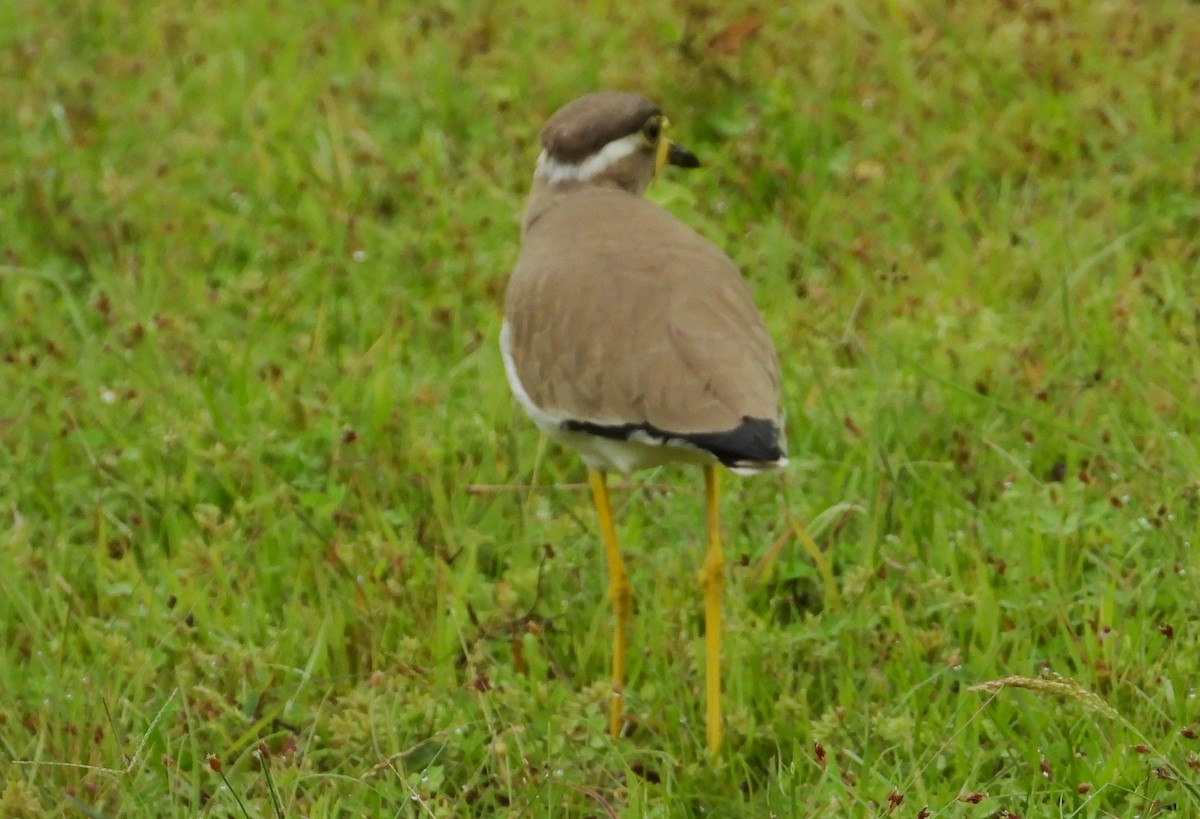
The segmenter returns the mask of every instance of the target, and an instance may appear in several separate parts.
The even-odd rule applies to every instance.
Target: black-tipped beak
[[[691,152],[679,145],[672,142],[669,145],[667,153],[667,164],[683,168],[696,168],[701,166],[700,160]]]

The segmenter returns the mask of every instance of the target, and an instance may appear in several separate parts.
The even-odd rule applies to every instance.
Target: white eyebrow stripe
[[[640,132],[635,132],[606,144],[597,152],[578,163],[566,163],[552,158],[543,150],[537,161],[535,176],[549,184],[571,181],[587,181],[634,153],[646,144]]]

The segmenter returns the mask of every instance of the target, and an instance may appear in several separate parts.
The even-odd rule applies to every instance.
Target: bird
[[[599,90],[573,100],[549,116],[539,134],[540,149],[521,225],[519,254],[507,286],[499,341],[506,377],[517,403],[544,434],[578,452],[586,466],[608,568],[608,594],[614,619],[609,734],[618,739],[624,728],[622,697],[633,594],[619,546],[608,489],[608,475],[679,463],[703,467],[707,538],[699,582],[705,602],[705,717],[707,750],[716,755],[721,745],[720,644],[724,563],[720,530],[719,479],[722,468],[742,475],[768,472],[788,465],[779,358],[747,282],[729,255],[663,208],[643,197],[647,187],[669,166],[684,169],[701,167],[699,157],[667,137],[669,121],[656,104],[639,93]]]

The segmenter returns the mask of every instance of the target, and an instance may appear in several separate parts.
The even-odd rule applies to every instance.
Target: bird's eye
[[[653,117],[645,123],[642,129],[644,135],[651,143],[657,143],[661,133],[661,119],[658,117]]]

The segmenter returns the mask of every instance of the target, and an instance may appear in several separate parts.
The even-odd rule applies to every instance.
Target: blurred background
[[[15,0],[0,8],[0,695],[0,816],[71,816],[614,815],[1105,816],[1200,810],[1195,597],[1200,401],[1200,6],[1186,2],[675,2],[148,2]],[[661,179],[649,195],[731,253],[755,290],[782,357],[794,467],[784,479],[728,483],[727,750],[715,761],[702,753],[698,569],[703,539],[696,475],[664,469],[620,490],[621,530],[637,600],[628,738],[612,743],[603,732],[609,641],[602,555],[576,457],[543,443],[509,398],[495,341],[542,121],[572,98],[601,87],[639,91],[657,100],[704,170]],[[795,534],[803,521],[833,571],[827,583]],[[1014,676],[1015,690],[968,688]]]

